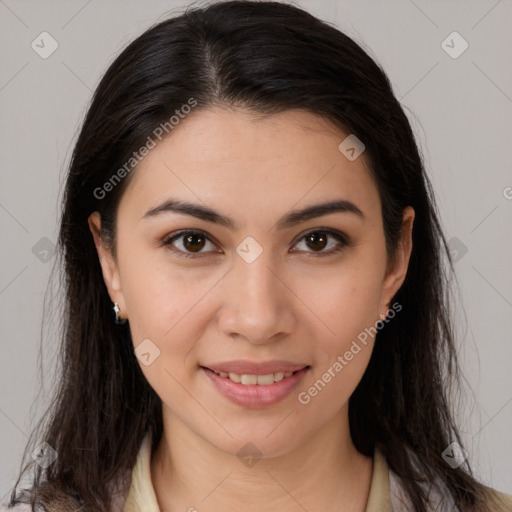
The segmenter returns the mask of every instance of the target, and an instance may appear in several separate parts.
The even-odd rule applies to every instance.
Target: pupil
[[[309,247],[315,249],[321,250],[322,249],[327,245],[327,238],[324,233],[319,234],[317,233],[311,233],[307,238],[307,242]],[[320,244],[318,246],[318,244],[319,239],[320,240]],[[310,243],[311,241],[312,245],[311,247]]]
[[[187,250],[191,250],[193,253],[195,249],[200,250],[204,245],[204,237],[200,234],[188,234],[184,239],[184,245]],[[197,242],[197,239],[203,239],[202,244],[201,242]],[[199,245],[199,247],[194,247],[195,245]]]

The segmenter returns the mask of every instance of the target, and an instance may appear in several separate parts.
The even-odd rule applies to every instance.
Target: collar
[[[152,483],[150,466],[151,454],[151,437],[149,433],[144,439],[139,450],[136,462],[132,471],[129,491],[122,512],[160,512],[160,510]],[[373,466],[373,470],[369,495],[366,512],[393,512],[390,495],[389,470],[384,456],[377,448],[374,453]]]

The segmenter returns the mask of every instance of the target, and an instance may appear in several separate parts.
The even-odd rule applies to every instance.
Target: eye
[[[208,237],[204,232],[188,230],[189,231],[184,231],[167,238],[162,241],[163,245],[169,246],[169,247],[178,257],[189,258],[199,257],[195,254],[201,254],[202,249],[209,243],[214,247],[215,247]],[[181,248],[177,248],[173,245],[174,241],[180,241]],[[207,251],[202,251],[203,252],[209,252]]]
[[[340,252],[343,248],[349,245],[349,239],[343,234],[329,228],[321,228],[307,233],[300,238],[299,243],[304,243],[307,248],[312,248],[313,251],[306,250],[306,252],[312,252],[312,256],[319,257],[328,256]],[[330,250],[323,251],[329,244],[329,238],[337,241],[339,244],[331,243]]]
[[[163,240],[162,244],[166,246],[179,257],[186,258],[197,258],[203,253],[207,253],[212,252],[204,249],[209,243],[215,250],[215,245],[208,236],[204,232],[195,230],[186,230],[170,236]],[[301,250],[301,252],[311,252],[313,256],[328,256],[337,253],[350,244],[347,236],[329,228],[321,228],[307,233],[300,238],[298,245],[303,242],[307,248],[313,248],[313,251]],[[329,239],[337,241],[338,243],[331,243],[330,249],[326,251],[323,250],[329,246]],[[179,244],[173,245],[177,240]]]

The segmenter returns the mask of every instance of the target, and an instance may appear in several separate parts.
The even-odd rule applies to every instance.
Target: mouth
[[[299,370],[284,372],[278,372],[261,375],[257,374],[241,374],[233,372],[216,371],[206,367],[202,367],[204,370],[209,371],[223,378],[227,378],[233,382],[248,386],[254,385],[263,386],[268,386],[288,378],[300,371],[309,368],[309,365]]]
[[[285,399],[299,384],[310,369],[310,365],[295,367],[298,369],[293,370],[272,372],[252,369],[261,373],[240,373],[209,368],[204,366],[199,367],[207,379],[220,394],[236,405],[251,409],[261,409],[277,403]]]

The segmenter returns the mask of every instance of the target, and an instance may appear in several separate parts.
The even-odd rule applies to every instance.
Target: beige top
[[[132,472],[131,484],[128,496],[124,505],[123,512],[160,512],[157,500],[151,479],[150,465],[151,455],[151,440],[148,435],[142,443],[137,460]],[[389,480],[387,471],[388,469],[384,456],[377,450],[374,457],[374,465],[368,502],[366,512],[394,512],[390,500],[390,493]]]
[[[112,510],[116,512],[161,512],[158,505],[151,478],[151,437],[149,433],[143,440],[134,467],[123,476],[113,494],[114,501]],[[376,450],[374,455],[372,476],[369,497],[366,508],[366,512],[412,512],[414,509],[402,488],[399,477],[389,468],[384,456],[380,451]],[[426,507],[429,512],[460,512],[446,492],[444,492],[441,484],[429,492],[429,502]],[[488,502],[493,512],[512,512],[512,496],[501,493],[491,488],[486,487]],[[30,506],[25,504],[19,504],[9,510],[6,505],[0,503],[0,512],[30,512]],[[70,510],[69,506],[56,506],[51,507],[52,512],[66,512]]]
[[[379,450],[375,450],[373,462],[373,470],[369,496],[365,512],[411,512],[413,508],[402,489],[399,478],[388,466],[385,458]],[[151,439],[149,434],[143,441],[134,467],[131,474],[131,481],[129,491],[122,512],[160,512],[158,503],[152,483],[150,466],[151,454]],[[453,500],[440,490],[430,492],[429,510],[440,512],[455,512],[459,510],[454,505]],[[512,511],[512,498],[489,488],[489,500],[497,505],[492,510],[501,511]],[[503,502],[493,501],[499,499],[505,500]]]

